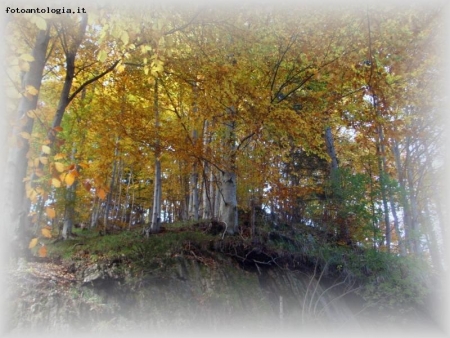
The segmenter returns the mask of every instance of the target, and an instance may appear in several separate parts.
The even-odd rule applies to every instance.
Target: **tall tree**
[[[9,150],[7,159],[6,184],[7,195],[12,197],[9,200],[9,221],[10,225],[15,231],[15,240],[19,241],[19,251],[26,248],[23,240],[27,241],[28,237],[26,226],[28,213],[27,204],[25,201],[26,192],[24,182],[27,172],[28,163],[27,155],[29,151],[29,145],[26,140],[31,135],[34,123],[32,116],[32,112],[37,108],[38,96],[41,86],[44,69],[47,59],[48,47],[50,39],[50,24],[44,21],[41,26],[36,35],[35,42],[31,52],[31,57],[28,58],[29,64],[29,68],[24,75],[20,87],[22,96],[18,105],[14,126],[11,137],[12,137],[14,144]]]

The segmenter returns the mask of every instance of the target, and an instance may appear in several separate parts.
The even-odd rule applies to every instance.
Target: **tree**
[[[339,11],[318,10],[312,6],[275,7],[240,5],[233,9],[222,7],[175,8],[151,4],[139,13],[127,10],[96,13],[64,20],[53,18],[45,28],[56,34],[47,57],[46,76],[39,93],[40,108],[27,131],[16,129],[18,140],[29,139],[29,154],[21,181],[27,173],[35,175],[27,185],[31,205],[23,210],[36,212],[36,220],[45,223],[45,214],[67,214],[64,236],[70,235],[70,218],[90,218],[93,226],[101,219],[107,229],[146,220],[146,234],[158,232],[162,222],[201,217],[216,219],[226,224],[228,234],[239,231],[238,210],[267,209],[294,229],[306,225],[326,230],[340,244],[354,242],[381,250],[420,255],[422,250],[432,250],[435,264],[439,261],[439,234],[444,232],[443,227],[427,223],[425,214],[436,220],[444,218],[439,202],[432,192],[433,173],[440,172],[440,163],[429,159],[437,156],[441,134],[435,107],[442,94],[430,94],[439,69],[435,51],[436,11],[412,7],[377,9],[370,7],[346,7]],[[27,40],[38,38],[31,28],[44,24],[34,16],[35,21],[24,26]],[[25,71],[29,54],[16,52]],[[26,96],[35,99],[34,88],[24,86]]]
[[[47,51],[50,39],[50,26],[48,22],[44,21],[43,23],[37,23],[38,27],[34,45],[31,54],[22,54],[23,61],[27,62],[26,71],[20,84],[20,93],[21,97],[18,106],[15,119],[14,127],[11,137],[15,145],[9,149],[7,161],[6,181],[6,186],[7,195],[11,196],[9,208],[10,213],[9,218],[10,225],[15,231],[15,240],[19,241],[19,251],[26,248],[23,240],[27,241],[28,237],[26,228],[28,211],[26,208],[25,199],[26,194],[24,182],[27,171],[27,155],[29,151],[29,145],[26,140],[30,137],[34,125],[33,112],[37,107],[38,95],[41,87],[43,74],[47,58]],[[34,192],[28,190],[28,198]]]

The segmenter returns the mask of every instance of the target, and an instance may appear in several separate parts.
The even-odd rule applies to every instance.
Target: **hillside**
[[[53,333],[96,334],[110,332],[123,334],[151,332],[168,333],[218,332],[223,333],[229,331],[251,334],[295,333],[312,331],[319,335],[334,332],[360,333],[399,329],[402,333],[422,329],[439,333],[430,311],[430,289],[435,288],[427,271],[419,263],[373,251],[319,242],[320,237],[309,229],[260,230],[253,239],[242,234],[234,236],[224,236],[219,224],[204,223],[166,225],[161,233],[152,235],[148,239],[142,236],[142,228],[101,236],[94,230],[77,230],[72,239],[65,241],[48,240],[48,258],[32,257],[27,263],[23,260],[10,274],[8,311],[10,332],[20,335],[32,332]]]

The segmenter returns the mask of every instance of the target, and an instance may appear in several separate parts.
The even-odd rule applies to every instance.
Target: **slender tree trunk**
[[[190,176],[190,184],[189,215],[189,219],[197,221],[199,218],[199,201],[198,182],[198,178],[197,165],[196,161],[193,165],[193,167],[192,172]]]
[[[334,139],[332,134],[331,127],[327,126],[325,130],[325,137],[327,152],[331,160],[331,174],[332,180],[334,177],[338,169],[338,161],[334,145]]]
[[[217,186],[216,176],[214,172],[213,168],[210,168],[209,189],[211,196],[209,197],[211,202],[211,218],[217,219],[215,218],[217,218],[219,214],[218,210],[217,205],[219,202],[218,191]]]
[[[212,194],[213,190],[213,186],[211,183],[211,169],[208,162],[204,160],[203,165],[203,191],[202,198],[203,212],[202,219],[209,219],[212,217],[213,203]],[[208,121],[205,121],[204,126],[204,145],[207,153],[206,156],[210,155],[210,150],[211,136],[208,129]]]
[[[412,224],[411,211],[410,202],[407,196],[407,189],[405,181],[404,172],[403,168],[408,168],[409,166],[410,160],[409,141],[407,141],[406,146],[406,154],[405,163],[402,167],[400,152],[400,148],[397,141],[394,139],[393,146],[393,150],[397,171],[398,180],[400,185],[400,194],[401,202],[403,210],[403,224],[405,232],[404,244],[405,250],[412,251],[411,232],[413,227]]]
[[[235,128],[235,115],[236,113],[235,108],[229,108],[227,113],[231,115],[230,121],[226,123],[227,130],[226,143],[226,164],[227,169],[221,172],[220,198],[219,219],[222,222],[226,224],[228,234],[234,234],[238,229],[237,191],[236,172],[236,168],[235,161],[236,163]]]
[[[190,188],[189,219],[197,221],[199,218],[199,202],[198,179],[198,164],[196,159],[192,165],[192,171],[190,175]],[[193,91],[194,95],[193,118],[193,123],[194,127],[192,133],[192,146],[195,148],[197,145],[198,140],[197,119],[198,108],[197,105],[198,88],[196,83],[194,82],[192,86]]]
[[[100,198],[96,197],[95,198],[93,202],[92,211],[91,215],[90,228],[93,229],[95,228],[98,222],[99,217],[100,213],[101,206],[101,202]]]
[[[114,214],[113,218],[118,221],[120,220],[120,214],[122,209],[122,184],[121,184],[123,177],[123,161],[119,159],[118,172],[116,181],[117,191],[117,195],[114,202]]]
[[[433,226],[432,216],[429,207],[429,201],[427,200],[424,204],[424,214],[422,217],[422,222],[425,226],[424,229],[427,235],[427,242],[431,257],[432,262],[434,269],[438,272],[443,272],[442,260],[435,230]]]
[[[63,229],[62,233],[63,239],[68,239],[72,233],[75,215],[76,192],[76,189],[78,182],[76,179],[75,181],[71,186],[66,189],[66,199],[65,212]]]
[[[405,231],[410,228],[409,211],[409,206],[408,202],[406,198],[406,190],[401,161],[400,153],[400,149],[397,140],[393,139],[392,151],[394,155],[395,162],[397,171],[397,177],[400,187],[400,199],[401,205],[403,209],[403,220]],[[397,236],[399,238],[399,242],[400,252],[403,256],[407,254],[407,249],[405,241],[399,229],[398,219],[394,224],[396,228]],[[391,207],[394,211],[394,209],[391,202]]]
[[[112,175],[110,183],[109,191],[107,196],[105,212],[104,217],[104,224],[106,228],[109,228],[109,221],[112,202],[112,198],[114,194],[116,182],[117,170],[117,158],[119,151],[119,138],[116,139],[116,144],[114,154],[114,160],[113,164]]]
[[[147,238],[150,233],[157,233],[160,231],[161,219],[161,207],[162,193],[161,170],[161,164],[160,159],[161,153],[159,135],[160,122],[159,119],[159,112],[158,89],[158,80],[156,77],[155,81],[154,92],[154,104],[155,126],[156,130],[155,153],[155,166],[154,185],[153,204],[150,228],[146,231]]]
[[[65,210],[64,217],[64,223],[62,233],[63,239],[67,239],[71,236],[74,222],[75,214],[76,193],[76,189],[78,181],[79,180],[75,180],[73,184],[70,187],[66,188]],[[76,147],[74,144],[73,147],[71,156],[71,160],[75,162]],[[79,166],[76,166],[76,170],[79,171]]]
[[[385,226],[385,236],[387,252],[389,253],[391,250],[391,230],[389,213],[388,200],[388,188],[386,183],[387,167],[385,153],[384,138],[384,134],[382,125],[380,124],[378,127],[378,145],[379,155],[378,153],[379,161],[380,183],[382,196]],[[377,116],[380,115],[377,108],[377,106],[375,103],[375,109],[377,109]]]
[[[211,187],[209,179],[210,175],[209,170],[210,170],[209,165],[205,163],[204,169],[203,172],[203,178],[202,183],[203,187],[202,194],[202,204],[203,208],[202,217],[204,219],[210,219],[211,217],[212,204],[211,197],[211,192],[210,187]]]
[[[131,229],[132,224],[133,220],[133,213],[135,198],[135,192],[133,189],[131,200],[131,207],[130,216],[129,220],[128,229]],[[137,219],[137,216],[135,220],[137,222],[135,223],[140,223],[142,221],[141,219]],[[139,216],[140,218],[142,217],[140,213]]]
[[[414,188],[414,182],[412,168],[410,167],[406,169],[407,182],[408,186],[408,191],[409,199],[411,207],[411,231],[410,235],[411,251],[416,254],[418,254],[421,252],[420,239],[419,241],[420,233],[418,221],[419,216],[417,204],[416,192]]]

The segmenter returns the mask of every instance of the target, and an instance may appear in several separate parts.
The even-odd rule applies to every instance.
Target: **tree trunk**
[[[331,131],[331,127],[327,126],[325,130],[325,141],[328,155],[331,159],[330,176],[331,183],[332,189],[332,204],[334,204],[337,209],[337,213],[335,221],[338,227],[338,241],[346,243],[350,242],[350,230],[346,219],[347,215],[339,215],[343,212],[340,212],[342,205],[341,183],[338,168],[339,170],[338,160],[335,149],[334,143],[334,139]]]
[[[76,193],[76,189],[78,181],[79,180],[75,180],[73,184],[69,187],[66,190],[65,210],[64,217],[64,223],[62,233],[63,239],[68,239],[72,233],[73,226],[74,222],[75,213]],[[75,159],[76,147],[74,145],[72,150],[71,159],[73,162]],[[79,166],[76,166],[76,170],[79,171]]]
[[[210,166],[208,162],[204,160],[203,165],[203,178],[202,182],[203,186],[202,197],[203,212],[202,217],[204,219],[209,219],[212,217],[213,205],[213,193],[212,174]],[[208,129],[208,121],[206,120],[204,124],[204,144],[206,151],[206,156],[210,156],[210,149],[211,137],[210,133]]]
[[[148,237],[150,233],[157,233],[160,231],[161,219],[161,207],[162,193],[161,170],[161,164],[160,159],[161,153],[159,135],[159,130],[160,126],[159,115],[158,88],[158,80],[156,77],[155,81],[154,92],[154,103],[155,125],[156,130],[155,153],[155,163],[154,186],[153,203],[151,223],[150,228],[146,230],[146,236]]]
[[[198,182],[197,163],[193,163],[193,170],[190,176],[190,188],[189,219],[197,221],[199,218],[199,201]]]
[[[331,160],[331,178],[333,179],[338,169],[338,161],[334,145],[334,141],[333,136],[331,131],[331,127],[327,126],[325,130],[325,137],[327,152]]]
[[[405,231],[405,237],[403,243],[405,250],[411,249],[410,245],[410,241],[412,225],[411,213],[410,208],[410,204],[407,197],[407,190],[405,182],[405,178],[403,172],[403,167],[401,162],[400,149],[397,141],[394,139],[392,152],[393,150],[396,165],[397,169],[397,175],[400,186],[400,197],[401,203],[403,210],[403,224]],[[407,155],[405,159],[404,167],[407,168],[409,163],[410,156],[409,154],[409,150],[407,150]],[[406,146],[409,147],[408,143]]]
[[[438,243],[435,229],[432,221],[433,217],[431,214],[429,207],[428,200],[424,204],[424,214],[422,217],[422,224],[424,224],[424,229],[427,235],[427,242],[432,262],[434,268],[438,273],[443,271],[443,267],[442,263],[443,261],[440,252]]]
[[[65,46],[66,66],[66,73],[63,88],[61,92],[59,101],[56,113],[52,124],[52,128],[48,135],[51,145],[54,142],[56,135],[53,129],[60,126],[64,115],[65,110],[70,102],[70,93],[75,75],[75,61],[78,50],[81,44],[85,34],[87,25],[88,18],[87,15],[82,15],[82,19],[78,33],[77,37],[73,41],[70,46]]]
[[[388,188],[386,183],[387,167],[385,153],[384,138],[384,134],[382,125],[380,124],[378,127],[378,156],[379,162],[380,184],[382,196],[385,227],[385,236],[387,252],[389,253],[391,250],[391,232],[389,212],[388,202],[387,198],[388,192]],[[377,116],[380,116],[378,109],[375,103],[375,108],[377,111]]]
[[[106,203],[104,218],[104,222],[103,222],[106,228],[110,227],[109,226],[110,210],[111,212],[112,197],[113,197],[116,185],[116,178],[118,169],[117,166],[117,161],[118,163],[117,157],[119,153],[119,140],[117,137],[116,142],[116,144],[114,152],[114,159],[112,171],[112,175],[110,183],[109,191],[107,196]]]
[[[220,217],[220,221],[226,223],[227,233],[230,234],[234,234],[237,230],[238,223],[237,200],[237,195],[236,174],[233,172],[223,172],[221,179],[221,200],[219,213]]]
[[[221,200],[221,191],[220,187],[221,185],[219,181],[218,175],[211,175],[214,177],[213,182],[214,182],[214,186],[213,188],[215,192],[214,193],[213,218],[219,219],[219,216]]]
[[[199,218],[199,203],[198,180],[198,164],[196,159],[192,165],[192,170],[189,181],[190,185],[189,214],[189,219],[197,221]],[[194,95],[194,104],[192,109],[193,113],[193,125],[194,125],[192,133],[192,147],[194,148],[197,146],[198,138],[197,124],[196,124],[198,108],[197,105],[198,88],[196,83],[194,82],[192,86],[193,91]]]
[[[21,255],[27,249],[28,241],[26,234],[27,215],[29,211],[25,202],[25,185],[23,181],[27,174],[27,154],[29,150],[29,144],[20,135],[21,131],[31,134],[33,127],[34,119],[28,117],[26,113],[37,108],[38,95],[29,95],[22,97],[18,107],[16,120],[12,132],[12,139],[16,142],[15,146],[11,147],[8,153],[6,173],[6,192],[5,196],[10,196],[6,200],[6,209],[9,213],[9,225],[7,228],[12,230],[14,234],[6,236],[16,242],[16,247]],[[30,64],[30,69],[25,75],[22,82],[22,90],[25,91],[26,86],[32,86],[38,91],[40,90],[44,67],[46,62],[46,55],[50,37],[50,25],[47,25],[47,29],[39,31],[36,38],[32,53],[34,60]]]
[[[238,229],[237,191],[236,174],[236,164],[235,125],[235,116],[236,112],[235,108],[229,108],[227,112],[232,116],[226,124],[227,130],[225,143],[226,147],[225,165],[227,169],[221,172],[220,193],[219,221],[226,223],[227,233],[230,234],[234,234]]]
[[[418,220],[419,216],[417,204],[416,192],[414,188],[414,181],[413,177],[412,168],[408,167],[407,169],[407,176],[408,192],[411,209],[411,220],[410,239],[411,251],[416,254],[419,254],[421,251],[421,247],[419,238],[420,234]]]
[[[410,227],[410,223],[408,220],[409,211],[409,207],[406,199],[405,190],[406,192],[404,178],[402,172],[402,167],[401,162],[400,151],[397,140],[393,139],[392,151],[394,155],[395,163],[397,171],[397,179],[399,183],[400,187],[400,202],[403,209],[403,214],[404,228]],[[394,224],[399,242],[400,254],[404,257],[407,253],[406,244],[402,235],[399,228],[399,222],[395,213],[394,216]],[[391,193],[391,207],[395,212],[394,206],[392,201],[393,197]]]

